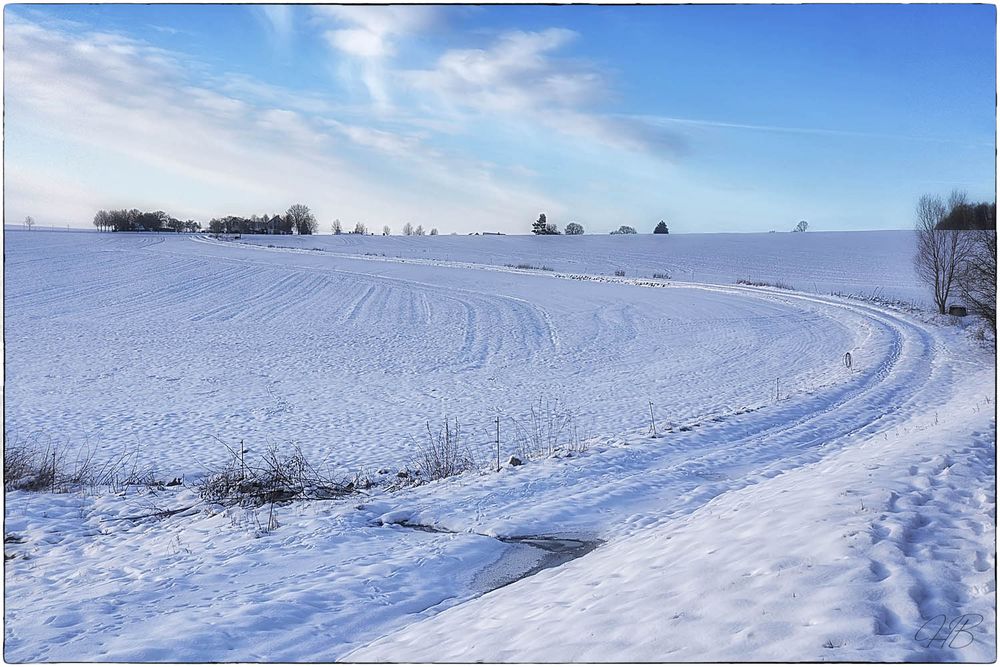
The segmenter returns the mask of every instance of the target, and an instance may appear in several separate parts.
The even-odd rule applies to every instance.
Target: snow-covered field
[[[917,282],[912,263],[916,238],[912,231],[871,231],[750,234],[539,236],[523,235],[371,237],[348,234],[307,237],[246,236],[241,240],[245,243],[286,247],[391,260],[402,259],[434,262],[467,262],[498,267],[525,264],[565,272],[608,275],[623,269],[630,278],[648,278],[656,274],[669,274],[673,280],[729,284],[739,280],[774,283],[782,283],[798,290],[827,294],[834,291],[852,294],[879,294],[918,303],[928,302],[928,291]]]
[[[992,660],[995,655],[995,354],[943,320],[885,309],[829,293],[871,293],[923,303],[925,293],[912,274],[909,232],[619,237],[257,237],[234,242],[191,236],[6,231],[5,240],[6,433],[85,448],[101,460],[129,451],[164,480],[183,476],[186,485],[124,493],[6,493],[5,657],[12,661],[423,660],[443,661]],[[422,486],[244,511],[200,502],[192,485],[242,440],[251,453],[297,444],[308,458],[343,476],[412,465],[428,422],[438,424],[456,418],[481,470]],[[490,473],[497,416],[504,459],[523,450],[532,409],[572,416],[553,455]],[[546,551],[507,539],[527,535],[582,540],[590,553],[506,585],[542,564]],[[796,291],[736,286],[737,279],[790,284]],[[190,507],[161,521],[134,517]],[[551,267],[552,271],[510,269],[509,263]],[[956,627],[936,632],[940,613]]]

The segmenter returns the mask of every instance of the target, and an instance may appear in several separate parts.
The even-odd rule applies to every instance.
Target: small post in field
[[[656,429],[653,409],[653,405],[651,401],[649,401],[649,405],[651,424],[651,431],[653,438],[657,437],[657,433]]]
[[[500,419],[498,415],[495,420],[496,424],[496,467],[498,473],[500,470]]]
[[[775,402],[780,401],[780,387],[779,378],[775,378]]]

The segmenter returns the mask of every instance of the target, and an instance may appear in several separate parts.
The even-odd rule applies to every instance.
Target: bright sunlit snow
[[[5,231],[5,427],[8,440],[55,443],[103,462],[124,455],[178,486],[6,494],[5,659],[12,661],[693,661],[697,660],[988,661],[995,659],[995,352],[973,336],[976,325],[928,315],[926,293],[912,272],[913,236],[907,232],[635,236],[246,237]],[[196,485],[242,442],[250,457],[292,445],[333,476],[372,478],[376,484],[341,498],[235,509],[201,500]],[[396,481],[446,417],[458,422],[475,470],[415,487]],[[544,450],[529,445],[554,417],[566,424]],[[937,631],[938,616],[966,623],[954,633]],[[494,471],[498,425],[503,469]]]

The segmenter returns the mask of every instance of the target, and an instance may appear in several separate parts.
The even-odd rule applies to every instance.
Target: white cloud
[[[441,9],[431,6],[408,5],[378,6],[325,5],[312,8],[314,13],[321,21],[334,23],[343,27],[333,32],[352,33],[352,38],[344,41],[348,53],[365,57],[380,57],[394,53],[391,41],[395,38],[420,32],[429,28],[439,20]],[[368,53],[355,53],[350,47],[361,43],[370,49]],[[380,48],[372,48],[373,44],[378,44]]]
[[[263,19],[273,40],[280,46],[286,46],[291,38],[294,28],[292,7],[288,5],[260,5],[253,8]]]
[[[346,53],[363,58],[381,58],[392,54],[391,47],[383,35],[361,28],[344,29],[328,31],[325,35],[331,46]]]
[[[438,60],[434,69],[407,72],[403,75],[416,88],[436,95],[453,106],[462,106],[490,112],[520,111],[550,107],[570,108],[593,100],[603,87],[603,81],[597,73],[583,69],[568,69],[567,64],[553,61],[547,54],[562,47],[577,36],[572,31],[555,28],[536,33],[518,32],[505,33],[490,49],[463,49],[446,51]]]
[[[337,130],[356,144],[374,149],[393,156],[414,158],[420,148],[420,137],[410,134],[403,134],[356,125],[352,125],[329,119],[325,121],[327,125]]]
[[[562,134],[584,139],[618,150],[649,153],[656,156],[674,158],[685,153],[687,149],[683,134],[672,128],[647,122],[642,119],[605,115],[594,109],[611,95],[611,87],[605,75],[588,63],[557,57],[555,53],[579,37],[575,32],[557,27],[538,32],[515,31],[501,34],[490,48],[450,50],[441,55],[432,69],[403,71],[398,76],[407,86],[438,101],[451,113],[473,112],[482,115],[515,118]]]
[[[348,68],[344,72],[359,79],[380,113],[387,113],[391,108],[391,93],[387,80],[387,68],[386,61],[397,54],[396,42],[404,37],[426,30],[435,24],[440,18],[440,9],[436,7],[412,5],[378,6],[325,5],[313,8],[314,15],[320,24],[327,27],[324,33],[325,40],[335,51],[356,61],[354,69]]]
[[[8,194],[8,210],[29,212],[40,220],[58,218],[88,225],[95,207],[149,206],[206,219],[217,215],[283,207],[294,201],[308,202],[322,219],[342,218],[394,225],[403,219],[435,221],[442,228],[468,232],[483,226],[503,228],[540,207],[558,211],[560,204],[533,189],[497,178],[493,169],[423,147],[418,133],[393,131],[315,116],[303,110],[260,98],[283,93],[251,80],[239,82],[259,96],[237,94],[238,85],[212,88],[192,79],[184,58],[120,36],[59,29],[20,21],[9,21],[5,29],[7,133],[18,139],[6,156],[7,171],[18,179]],[[61,191],[91,193],[47,202],[45,198]],[[45,149],[31,146],[32,137],[44,137]]]

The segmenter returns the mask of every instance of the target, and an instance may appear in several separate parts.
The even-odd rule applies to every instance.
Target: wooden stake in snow
[[[651,432],[653,437],[657,437],[657,433],[656,429],[652,402],[650,400],[649,405],[651,424]]]

